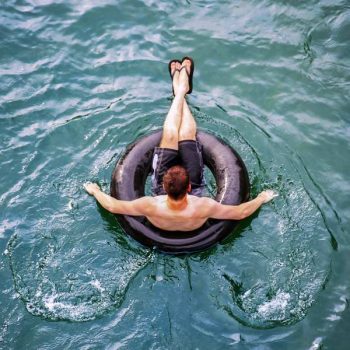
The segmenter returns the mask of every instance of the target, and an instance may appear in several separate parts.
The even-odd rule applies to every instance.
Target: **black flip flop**
[[[187,59],[188,60],[191,62],[191,67],[189,75],[188,73],[189,79],[189,92],[188,90],[187,94],[191,94],[193,87],[193,82],[194,66],[194,62],[192,58],[187,56],[186,56],[182,58],[181,65],[183,62],[183,61]],[[187,73],[187,70],[186,71]]]

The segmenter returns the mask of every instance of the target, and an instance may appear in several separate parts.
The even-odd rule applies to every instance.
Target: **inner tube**
[[[239,221],[229,220],[218,220],[210,219],[201,227],[195,230],[187,232],[162,230],[154,226],[144,217],[138,217],[116,214],[117,218],[125,232],[145,246],[152,247],[169,254],[183,254],[201,251],[206,249],[221,241],[231,233],[237,225]],[[203,161],[213,174],[217,185],[217,192],[215,200],[223,204],[236,205],[248,201],[250,190],[248,172],[239,154],[222,140],[215,136],[198,130],[197,139],[203,146]],[[112,197],[122,200],[130,201],[144,196],[146,179],[150,173],[154,148],[159,145],[162,134],[161,130],[139,139],[127,147],[126,151],[118,161],[112,175],[110,190]]]

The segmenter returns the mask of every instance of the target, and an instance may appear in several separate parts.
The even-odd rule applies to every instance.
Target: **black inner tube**
[[[164,231],[154,226],[144,217],[138,217],[123,215],[116,215],[119,221],[126,232],[140,243],[149,247],[155,247],[161,251],[173,254],[180,254],[201,251],[206,249],[221,241],[232,232],[237,225],[239,221],[229,220],[218,220],[210,219],[201,227],[195,230],[187,232],[175,231]],[[250,191],[249,179],[245,165],[236,151],[216,136],[198,130],[197,139],[203,146],[203,162],[213,173],[217,186],[217,192],[215,200],[223,204],[237,205],[248,200]],[[133,200],[144,196],[146,179],[150,172],[154,147],[159,145],[162,134],[161,130],[144,137],[131,144],[117,163],[112,175],[110,192],[112,196],[121,200]]]

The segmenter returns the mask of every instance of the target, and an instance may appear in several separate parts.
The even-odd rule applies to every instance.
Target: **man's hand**
[[[93,195],[94,196],[97,191],[100,191],[100,187],[97,184],[93,183],[88,183],[90,182],[83,184],[84,188],[89,195]]]
[[[257,196],[263,199],[263,203],[266,203],[270,201],[274,198],[278,196],[279,194],[274,192],[273,190],[266,190],[262,192]]]

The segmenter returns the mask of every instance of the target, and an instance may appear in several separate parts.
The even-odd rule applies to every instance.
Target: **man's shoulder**
[[[192,204],[197,207],[202,208],[207,208],[213,205],[213,203],[217,203],[212,198],[208,197],[201,197],[190,195],[189,194],[189,199]]]
[[[149,202],[150,201],[154,203],[157,203],[162,202],[166,200],[166,195],[160,195],[156,196],[152,196],[146,197],[144,198],[149,198]]]
[[[163,205],[166,201],[166,195],[161,195],[157,196],[146,196],[142,197],[142,203],[143,205],[154,209],[159,207]]]
[[[188,199],[189,198],[194,201],[201,202],[209,202],[213,201],[213,199],[209,197],[204,196],[202,197],[197,196],[193,195],[188,195]]]
[[[190,205],[195,216],[201,218],[209,218],[214,208],[216,201],[209,197],[203,197],[191,196],[189,199]]]
[[[131,205],[136,207],[140,209],[145,209],[153,207],[158,204],[157,203],[156,197],[146,196],[144,196],[129,202]]]
[[[137,201],[144,204],[155,204],[160,200],[162,199],[158,197],[163,197],[161,196],[154,196],[156,197],[150,196],[144,196],[139,198],[138,197]]]

